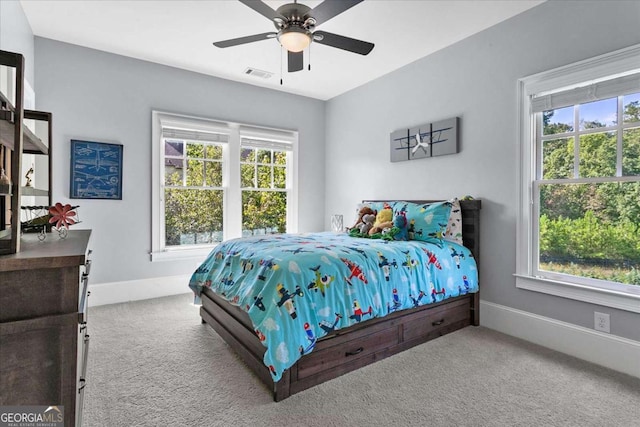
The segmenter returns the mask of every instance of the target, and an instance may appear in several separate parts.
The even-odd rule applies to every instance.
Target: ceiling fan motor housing
[[[273,19],[276,29],[280,31],[289,27],[296,27],[312,32],[316,24],[316,20],[308,14],[312,9],[305,5],[296,3],[290,3],[282,6],[277,9],[277,13],[286,18],[286,22],[277,16]]]
[[[308,46],[313,39],[313,31],[316,21],[314,18],[309,15],[311,9],[306,5],[295,3],[290,3],[282,6],[277,9],[277,13],[287,20],[283,20],[279,15],[273,18],[274,25],[278,31],[277,38],[282,45],[291,52],[299,52]],[[285,37],[289,40],[285,43]]]

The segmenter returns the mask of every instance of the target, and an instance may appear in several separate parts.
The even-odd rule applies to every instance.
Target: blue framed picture
[[[71,145],[70,198],[91,199],[107,199],[122,200],[122,177],[123,155],[123,145],[115,144],[77,140],[71,139]]]

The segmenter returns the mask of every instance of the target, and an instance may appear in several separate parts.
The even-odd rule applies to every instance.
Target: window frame
[[[150,255],[151,261],[167,261],[185,259],[204,259],[218,243],[207,245],[197,245],[165,246],[164,191],[164,146],[163,127],[169,127],[224,134],[228,135],[228,141],[217,143],[223,148],[222,159],[223,223],[223,241],[242,236],[242,191],[240,179],[240,168],[241,138],[246,137],[274,140],[289,147],[287,171],[287,233],[294,233],[298,231],[298,196],[297,157],[298,131],[268,128],[232,122],[226,122],[205,118],[153,110],[152,116],[152,238]]]
[[[541,147],[538,143],[535,120],[542,115],[532,113],[531,100],[533,96],[566,89],[589,82],[604,80],[611,77],[640,71],[640,45],[635,45],[614,52],[523,78],[518,80],[518,98],[519,172],[520,176],[516,244],[516,271],[514,275],[517,288],[545,293],[633,312],[640,313],[640,287],[629,289],[624,285],[615,286],[612,282],[605,282],[613,285],[605,287],[596,284],[596,279],[574,278],[568,275],[549,275],[547,271],[544,277],[540,274],[535,256],[538,252],[538,221],[539,193],[536,189]],[[600,182],[604,178],[578,178],[574,181]],[[616,177],[615,181],[627,181],[626,177]],[[583,134],[577,128],[571,134]]]

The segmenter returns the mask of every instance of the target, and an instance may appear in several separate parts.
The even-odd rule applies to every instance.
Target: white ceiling
[[[283,63],[283,85],[280,85],[281,49],[277,41],[273,39],[222,49],[213,46],[211,42],[271,31],[275,28],[269,20],[236,0],[173,1],[169,0],[82,0],[20,0],[35,35],[237,81],[325,100],[329,99],[399,68],[535,6],[543,1],[437,0],[366,0],[323,24],[318,29],[374,43],[375,47],[367,57],[318,44],[311,45],[311,71],[307,71],[308,50],[305,54],[305,70],[294,73],[286,73],[286,54]],[[267,80],[243,74],[247,66],[270,72],[274,75]],[[265,0],[274,9],[290,1]],[[322,1],[316,0],[300,1],[312,8]]]

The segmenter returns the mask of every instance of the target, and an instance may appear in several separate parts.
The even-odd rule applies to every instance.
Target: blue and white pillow
[[[430,241],[444,239],[446,232],[452,205],[450,201],[445,201],[433,203],[419,204],[405,202],[398,202],[395,209],[405,209],[408,223],[408,232],[409,240]]]

